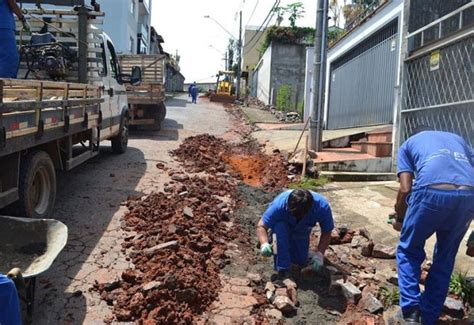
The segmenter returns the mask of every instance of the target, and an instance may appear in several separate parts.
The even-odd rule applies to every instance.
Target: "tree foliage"
[[[274,10],[277,16],[277,26],[280,26],[286,14],[287,16],[288,14],[288,19],[290,23],[291,28],[296,28],[296,22],[298,19],[303,17],[305,12],[303,3],[301,2],[296,2],[288,5],[284,7],[276,7]]]
[[[294,27],[296,28],[286,27],[272,26],[267,29],[261,46],[259,49],[260,55],[263,55],[272,42],[276,42],[286,44],[305,44],[310,45],[314,42],[315,30],[314,28],[306,27]]]

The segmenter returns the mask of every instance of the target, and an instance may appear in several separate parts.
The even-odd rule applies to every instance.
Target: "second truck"
[[[123,73],[132,73],[132,69],[137,66],[141,68],[141,81],[140,85],[128,84],[126,88],[129,106],[130,120],[130,125],[142,129],[160,130],[166,115],[165,96],[165,55],[149,55],[139,54],[137,55],[120,55],[119,60]]]

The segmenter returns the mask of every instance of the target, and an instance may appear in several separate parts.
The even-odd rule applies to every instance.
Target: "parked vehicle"
[[[135,85],[131,84],[126,87],[129,105],[130,121],[130,125],[137,126],[159,130],[166,115],[165,96],[165,82],[164,78],[165,64],[165,55],[119,55],[120,65],[125,73],[131,73],[133,68],[137,66],[141,68],[141,85]]]
[[[118,58],[111,40],[99,27],[103,14],[85,6],[80,6],[70,10],[28,9],[26,16],[31,26],[32,34],[18,33],[17,39],[20,46],[21,60],[18,80],[0,79],[0,167],[0,208],[16,203],[18,215],[25,217],[47,218],[53,210],[56,194],[56,170],[70,170],[98,154],[102,140],[110,140],[113,152],[124,153],[127,149],[129,121],[130,117],[125,87],[126,83],[139,84],[141,72],[139,67],[132,68],[130,75],[122,74]]]

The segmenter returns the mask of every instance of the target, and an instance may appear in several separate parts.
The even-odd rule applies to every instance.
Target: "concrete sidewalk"
[[[393,210],[394,205],[398,188],[398,183],[394,181],[392,182],[341,182],[328,184],[319,192],[329,200],[336,222],[346,224],[351,228],[367,228],[373,237],[374,241],[393,246],[397,245],[400,234],[394,230],[391,225],[387,224],[388,216]],[[474,276],[474,269],[472,266],[472,259],[465,254],[467,240],[471,231],[474,230],[474,225],[471,225],[469,230],[461,243],[456,260],[456,270],[463,273],[467,272],[469,276]],[[425,248],[427,259],[431,260],[437,236],[433,235],[427,242]]]

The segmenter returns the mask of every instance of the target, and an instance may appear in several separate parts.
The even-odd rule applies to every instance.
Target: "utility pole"
[[[237,99],[240,99],[241,85],[241,73],[242,53],[242,11],[240,11],[239,14],[239,29],[238,50],[238,59],[237,80],[237,84],[236,91]]]
[[[230,70],[228,64],[228,53],[226,50],[224,58],[225,62],[225,70],[228,71]]]
[[[313,70],[312,95],[312,109],[310,119],[310,149],[318,152],[322,150],[322,131],[324,104],[325,78],[326,65],[327,39],[328,17],[328,0],[318,0],[317,5],[316,25],[315,44],[315,50]]]

